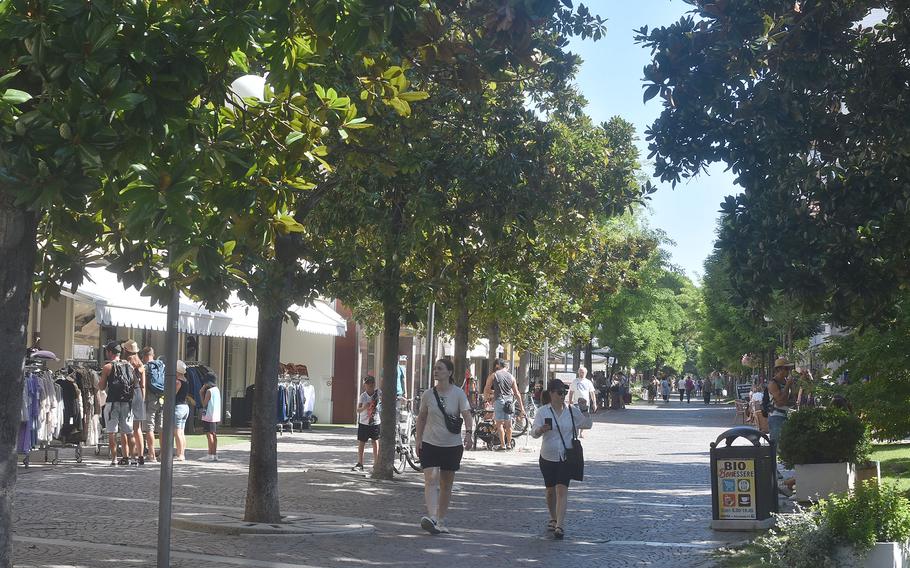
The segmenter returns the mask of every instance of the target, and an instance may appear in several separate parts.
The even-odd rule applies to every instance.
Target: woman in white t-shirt
[[[567,498],[571,472],[565,458],[565,450],[572,447],[574,433],[573,428],[578,431],[591,428],[592,424],[591,414],[582,414],[577,407],[566,403],[567,388],[561,380],[555,379],[548,383],[548,389],[544,396],[548,403],[537,410],[531,434],[535,438],[543,437],[540,454],[539,465],[543,477],[546,490],[546,500],[550,518],[547,524],[547,530],[553,532],[556,539],[562,539],[564,535],[564,524],[567,507]]]
[[[416,425],[416,446],[425,478],[425,498],[427,513],[421,520],[421,527],[431,534],[449,533],[444,521],[450,502],[455,473],[459,469],[464,449],[472,447],[473,424],[468,400],[463,390],[453,386],[454,365],[449,360],[440,360],[435,363],[433,375],[437,385],[432,389],[423,393]],[[462,418],[465,429],[462,441],[460,425],[455,433],[448,428],[443,411],[452,419]]]

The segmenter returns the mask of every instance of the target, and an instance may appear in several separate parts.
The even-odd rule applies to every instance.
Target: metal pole
[[[176,368],[179,328],[179,293],[176,286],[171,282],[170,300],[167,307],[167,321],[165,351],[165,397],[163,423],[160,441],[161,445],[157,557],[157,568],[170,568],[170,548],[172,501],[173,459],[172,451],[174,439],[176,380]]]
[[[549,376],[549,340],[545,338],[544,342],[543,353],[543,363],[542,376],[543,388],[546,389],[548,384]]]
[[[433,368],[435,364],[434,358],[435,344],[435,301],[429,305],[428,312],[427,337],[427,383],[424,388],[428,389],[432,386]]]

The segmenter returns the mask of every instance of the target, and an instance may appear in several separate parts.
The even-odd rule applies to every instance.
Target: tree
[[[725,200],[719,246],[728,252],[733,284],[758,309],[771,303],[775,291],[784,291],[816,312],[828,312],[833,322],[862,323],[887,318],[899,290],[906,285],[910,268],[905,252],[910,244],[906,230],[910,190],[904,182],[910,171],[905,139],[909,103],[906,98],[908,23],[904,3],[872,1],[735,2],[691,0],[695,14],[667,27],[640,30],[636,39],[652,51],[653,61],[645,70],[645,99],[660,95],[665,109],[648,132],[656,175],[673,183],[695,174],[712,162],[723,161],[735,173],[744,193]],[[870,26],[869,16],[883,20]]]

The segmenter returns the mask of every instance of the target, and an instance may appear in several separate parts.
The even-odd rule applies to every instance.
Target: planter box
[[[855,482],[855,470],[853,464],[845,463],[832,463],[828,464],[795,464],[796,480],[795,496],[799,502],[816,501],[833,493],[843,493],[853,489]]]
[[[880,461],[870,461],[856,466],[856,485],[860,487],[865,480],[874,480],[880,483],[881,478],[880,469]]]
[[[839,547],[838,556],[850,565],[862,568],[910,568],[910,558],[907,553],[908,549],[906,544],[902,546],[896,542],[878,543],[862,557],[849,547]]]

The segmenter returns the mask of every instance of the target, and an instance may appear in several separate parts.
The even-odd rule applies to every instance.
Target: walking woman
[[[186,376],[186,365],[182,360],[178,360],[176,364],[176,376],[177,382],[176,386],[175,407],[175,461],[185,461],[185,457],[186,439],[184,431],[189,413],[189,407],[186,401],[186,398],[189,391],[188,382]]]
[[[468,400],[463,390],[453,386],[454,364],[447,360],[440,360],[435,363],[433,372],[436,387],[422,395],[416,426],[416,445],[425,479],[425,498],[427,513],[421,520],[420,526],[430,534],[449,533],[444,521],[449,506],[455,474],[459,468],[464,449],[471,449],[473,441],[473,424]],[[461,435],[462,419],[465,428],[463,441]]]
[[[543,437],[540,454],[539,465],[546,489],[546,500],[550,518],[547,524],[547,530],[553,532],[556,539],[562,539],[564,535],[564,527],[571,470],[565,459],[565,450],[572,447],[575,431],[581,429],[590,429],[593,421],[590,415],[583,414],[577,407],[566,404],[567,385],[557,378],[548,383],[547,392],[544,396],[548,404],[538,409],[531,434],[535,438]]]

